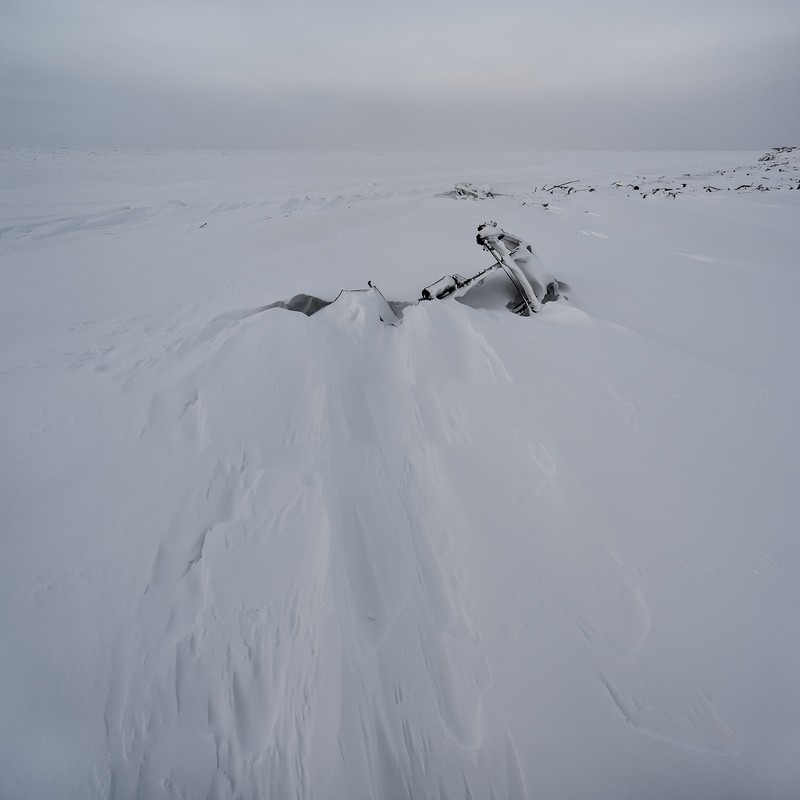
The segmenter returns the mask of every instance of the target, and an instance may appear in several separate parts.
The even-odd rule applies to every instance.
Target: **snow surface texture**
[[[795,798],[800,795],[800,508],[797,495],[800,443],[798,153],[655,154],[349,154],[2,151],[0,155],[0,408],[2,412],[2,557],[0,561],[0,798],[549,798]],[[412,300],[441,274],[473,274],[485,261],[473,232],[488,217],[532,241],[542,262],[572,290],[530,319],[449,301],[408,306],[399,325],[381,324],[368,292],[349,294],[311,316],[270,305],[303,294],[329,299],[372,280],[390,301]],[[462,181],[495,186],[496,196],[464,203],[441,195]]]

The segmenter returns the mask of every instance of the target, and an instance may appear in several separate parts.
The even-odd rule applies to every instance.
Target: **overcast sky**
[[[255,148],[600,149],[762,149],[779,144],[800,144],[800,0],[402,0],[101,0],[0,0],[0,146],[69,146]]]

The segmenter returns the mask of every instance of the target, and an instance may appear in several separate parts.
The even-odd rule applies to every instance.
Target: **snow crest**
[[[481,703],[491,679],[454,542],[468,524],[459,508],[458,496],[467,490],[442,460],[442,448],[468,453],[468,423],[455,388],[474,393],[508,380],[497,354],[455,309],[410,309],[402,326],[385,327],[365,296],[353,295],[309,318],[276,308],[192,334],[150,369],[169,377],[181,363],[194,363],[186,377],[154,393],[135,445],[144,464],[162,460],[165,441],[193,456],[188,473],[175,464],[173,503],[158,539],[152,563],[130,600],[131,611],[114,646],[114,669],[106,710],[115,797],[158,796],[167,783],[192,796],[293,797],[317,796],[458,797],[468,788],[478,797],[487,789],[485,771],[494,761],[507,759],[507,740],[482,742]],[[477,753],[471,760],[453,756],[464,748]],[[505,780],[518,787],[517,768]],[[449,387],[446,397],[437,397],[438,387]],[[441,317],[432,331],[429,316]]]

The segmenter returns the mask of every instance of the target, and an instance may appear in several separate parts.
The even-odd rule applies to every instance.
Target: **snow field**
[[[3,543],[0,620],[3,642],[0,794],[9,796],[281,798],[794,797],[799,786],[797,588],[798,375],[796,161],[758,175],[780,185],[771,192],[737,191],[741,170],[756,178],[757,154],[635,154],[589,155],[57,153],[5,152],[0,196]],[[531,240],[544,264],[569,285],[568,297],[528,319],[448,301],[409,306],[399,326],[382,325],[366,295],[348,295],[313,316],[263,306],[304,291],[328,298],[372,280],[390,300],[414,300],[423,286],[451,271],[466,273],[486,262],[473,233],[486,218]],[[479,202],[436,197],[460,180],[491,184],[499,196]],[[680,179],[693,189],[671,198],[651,191]],[[542,191],[575,176],[580,192]]]

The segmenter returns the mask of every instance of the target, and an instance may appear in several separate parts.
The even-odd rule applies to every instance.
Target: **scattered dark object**
[[[481,200],[494,198],[497,194],[489,184],[485,184],[481,186],[476,186],[468,182],[460,182],[455,184],[453,190],[436,195],[436,197],[447,197],[459,199]]]
[[[281,308],[302,313],[307,316],[311,316],[323,308],[329,305],[333,301],[327,301],[311,295],[305,294],[298,294],[287,301],[278,301],[265,307],[261,310],[266,310],[274,308]]]
[[[772,148],[770,152],[767,153],[758,159],[761,162],[767,162],[776,160],[779,155],[783,155],[791,153],[799,149],[797,146],[781,146]]]

